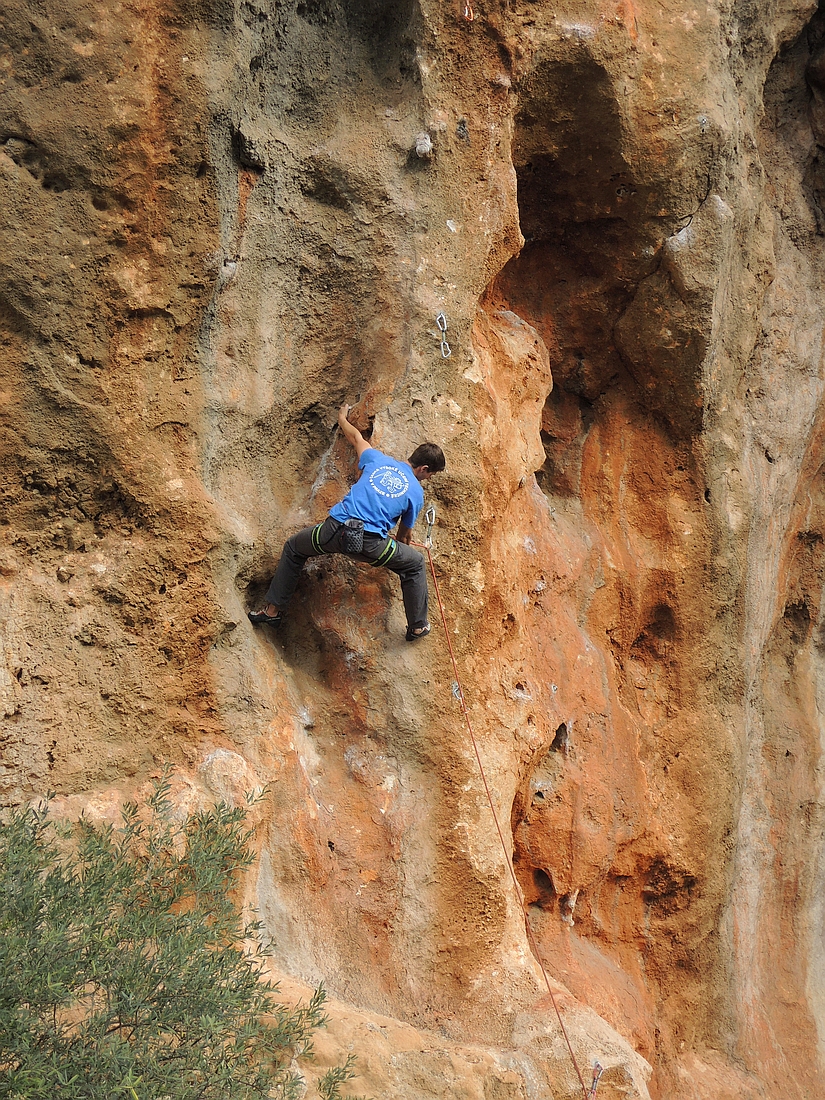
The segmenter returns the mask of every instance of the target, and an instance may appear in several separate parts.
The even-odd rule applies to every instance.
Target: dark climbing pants
[[[413,548],[390,537],[386,538],[364,531],[363,552],[345,555],[354,560],[386,568],[398,574],[401,582],[402,596],[409,630],[416,630],[426,625],[428,612],[428,593],[425,561],[423,555]],[[265,602],[273,604],[281,609],[286,606],[294,593],[301,572],[307,559],[325,554],[343,553],[339,546],[345,527],[331,516],[321,524],[303,529],[287,540],[276,571],[265,597]]]

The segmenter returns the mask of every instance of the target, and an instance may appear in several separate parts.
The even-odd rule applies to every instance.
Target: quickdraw
[[[447,329],[447,319],[445,314],[442,310],[436,317],[436,323],[440,333],[440,342],[442,358],[450,358],[452,351],[446,337]]]
[[[436,516],[435,505],[430,505],[425,512],[425,520],[427,524],[427,531],[424,546],[431,549],[433,545],[432,534]]]
[[[599,1082],[604,1071],[604,1068],[599,1061],[594,1061],[593,1076],[591,1087],[588,1096],[588,1100],[593,1100],[595,1097]]]

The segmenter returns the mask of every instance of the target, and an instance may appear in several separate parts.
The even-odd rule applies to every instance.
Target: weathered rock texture
[[[339,403],[354,400],[377,445],[403,457],[425,437],[443,442],[450,468],[428,487],[438,509],[435,561],[469,709],[541,953],[588,1082],[593,1059],[606,1066],[598,1097],[782,1100],[819,1096],[825,1074],[825,904],[823,724],[825,709],[823,299],[825,235],[825,16],[804,0],[577,0],[133,0],[7,0],[0,15],[0,288],[2,800],[10,804],[53,787],[70,807],[106,815],[166,759],[177,765],[182,799],[270,784],[254,894],[290,981],[326,983],[336,999],[328,1056],[353,1046],[373,1096],[500,1099],[582,1095],[533,958],[464,726],[443,635],[407,647],[395,578],[333,558],[310,567],[279,636],[246,624],[288,533],[323,514],[355,474],[351,454],[332,426]],[[445,311],[452,357],[441,358],[435,316]]]

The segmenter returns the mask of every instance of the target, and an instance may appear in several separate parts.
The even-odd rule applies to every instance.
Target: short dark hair
[[[419,445],[414,451],[408,461],[413,468],[426,465],[432,474],[445,470],[446,462],[442,449],[437,444],[426,442]]]

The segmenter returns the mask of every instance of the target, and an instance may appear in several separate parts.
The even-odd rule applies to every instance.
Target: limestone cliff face
[[[562,1098],[582,1095],[533,957],[460,712],[443,634],[408,647],[395,578],[332,557],[308,568],[281,634],[247,625],[288,533],[324,514],[355,475],[351,452],[333,428],[339,403],[353,400],[376,445],[402,457],[424,438],[443,443],[449,468],[427,488],[437,510],[434,557],[464,690],[537,944],[588,1082],[593,1059],[605,1066],[598,1097],[790,1100],[818,1096],[825,1073],[825,806],[822,717],[825,712],[823,301],[825,262],[825,15],[804,0],[710,0],[697,6],[631,0],[175,0],[171,3],[7,0],[0,18],[0,426],[1,799],[8,805],[54,788],[66,809],[105,816],[168,759],[184,802],[270,784],[252,895],[275,942],[288,991],[323,978],[337,1002],[320,1060],[352,1047],[362,1058],[358,1091],[393,1097]],[[442,358],[436,316],[444,311],[451,357]]]

